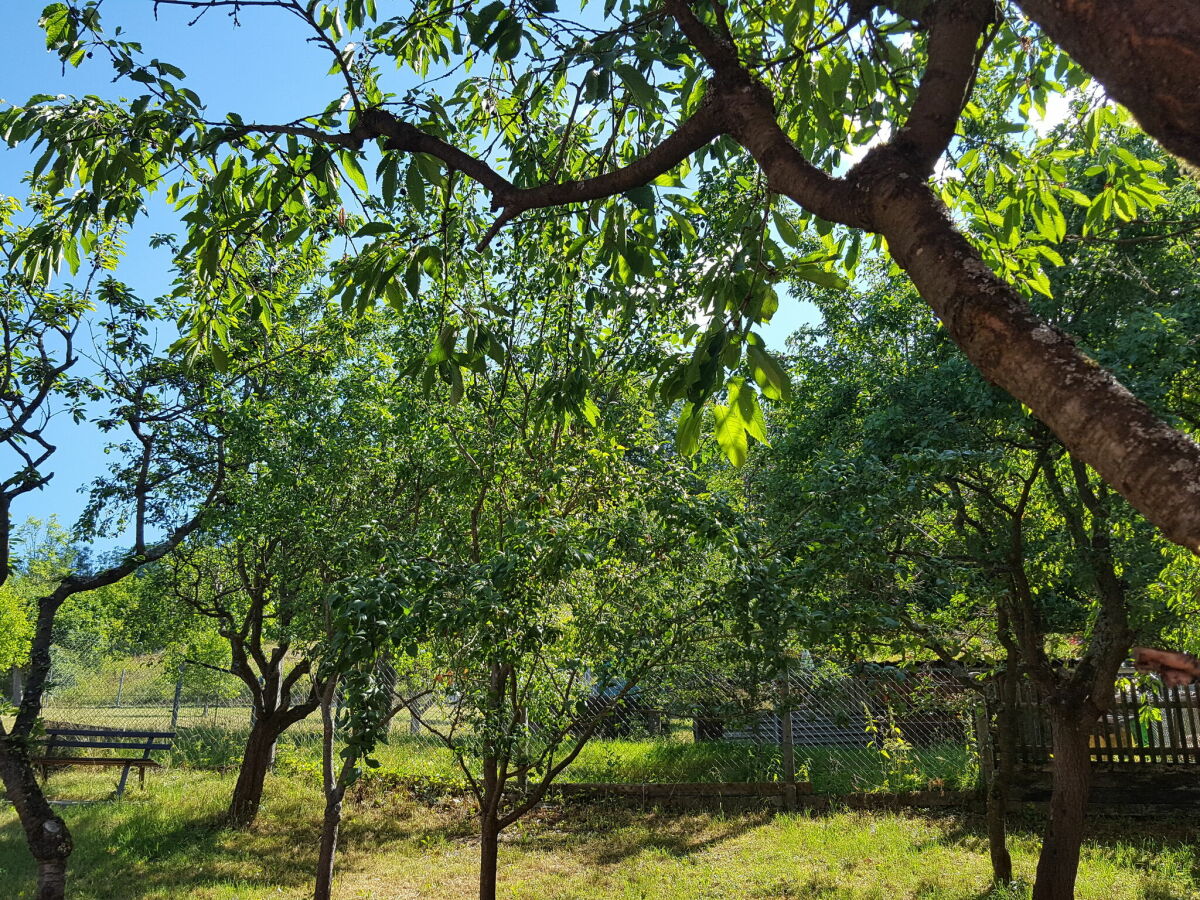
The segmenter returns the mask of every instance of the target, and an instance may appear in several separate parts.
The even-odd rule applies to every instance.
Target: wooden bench
[[[77,726],[53,726],[46,729],[46,745],[44,755],[35,758],[31,761],[41,767],[44,780],[52,767],[78,766],[97,766],[122,767],[122,773],[116,792],[117,799],[123,795],[130,769],[137,767],[140,785],[144,788],[146,768],[157,768],[161,765],[150,758],[151,751],[171,749],[174,732],[136,731],[112,728],[92,728]],[[76,755],[61,755],[62,750],[110,750],[132,752],[141,752],[141,756],[111,756],[99,757]]]

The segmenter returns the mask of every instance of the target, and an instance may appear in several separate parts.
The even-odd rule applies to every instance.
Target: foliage
[[[1071,550],[1070,522],[1091,523],[1091,513],[1069,484],[1075,476],[1040,423],[969,370],[911,293],[883,263],[866,261],[863,280],[849,293],[813,292],[825,322],[795,338],[797,398],[772,429],[776,453],[762,456],[757,492],[796,563],[795,577],[808,602],[803,624],[812,640],[888,656],[939,643],[973,665],[985,665],[1002,648],[987,623],[997,597],[1009,589],[1003,573],[1008,553],[998,504],[1016,503],[1024,479],[1031,478],[1023,548],[1040,615],[1050,633],[1081,635],[1094,608],[1093,562]],[[1071,265],[1054,274],[1054,300],[1040,304],[1048,319],[1069,328],[1096,357],[1187,423],[1185,398],[1194,389],[1195,347],[1185,336],[1195,327],[1195,273],[1179,269],[1194,254],[1194,239],[1187,235],[1167,239],[1078,241],[1072,245]],[[1119,505],[1113,508],[1112,547],[1143,640],[1154,641],[1174,625],[1167,606],[1188,602],[1183,582],[1195,566],[1163,548]],[[1174,178],[1162,218],[1187,217],[1198,202],[1190,180]],[[1048,447],[1055,463],[1042,469],[1033,460]],[[1115,335],[1108,325],[1119,318],[1131,326]],[[1163,552],[1175,560],[1174,576],[1164,569]]]
[[[546,276],[562,283],[581,254],[593,259],[582,278],[590,303],[610,312],[636,307],[655,317],[676,284],[687,284],[694,321],[674,320],[675,345],[655,360],[664,399],[684,401],[677,437],[685,453],[694,448],[710,400],[712,431],[731,460],[744,460],[750,440],[766,440],[758,399],[783,397],[788,381],[756,330],[778,307],[778,286],[789,280],[842,287],[881,237],[831,224],[819,201],[785,209],[767,187],[767,164],[746,134],[716,126],[689,144],[725,85],[706,71],[722,62],[696,35],[714,26],[771,96],[783,133],[807,163],[830,173],[844,168],[876,142],[900,140],[890,123],[920,118],[917,73],[934,58],[933,23],[914,5],[856,12],[830,2],[722,8],[693,14],[623,1],[573,20],[553,2],[460,8],[436,1],[399,15],[370,2],[261,4],[297,16],[331,55],[339,96],[315,102],[313,114],[291,125],[247,122],[235,111],[213,122],[181,70],[102,21],[100,5],[89,1],[50,4],[41,16],[48,46],[73,67],[105,60],[136,95],[125,101],[40,95],[8,111],[0,124],[7,140],[47,146],[32,174],[53,205],[17,249],[23,272],[46,279],[61,266],[77,269],[83,236],[134,220],[151,194],[160,194],[179,217],[185,235],[171,241],[194,342],[221,364],[231,352],[229,336],[249,321],[277,322],[289,300],[252,262],[279,246],[317,254],[335,234],[351,248],[333,267],[330,287],[345,309],[362,311],[380,300],[399,308],[447,291],[511,254],[518,243],[541,242],[564,263]],[[1061,264],[1070,208],[1084,213],[1073,238],[1109,232],[1164,203],[1163,164],[1123,139],[1134,129],[1128,117],[1106,103],[1083,71],[1024,18],[995,11],[975,66],[976,97],[949,112],[960,119],[937,192],[959,215],[988,263],[1027,296],[1050,295],[1050,271]],[[467,367],[507,352],[487,321],[486,301],[459,300],[417,369],[458,382],[449,358]],[[499,228],[531,207],[570,204],[556,226],[535,222],[510,242]],[[1069,104],[1067,122],[1040,135],[1036,122],[1053,100]],[[1068,183],[1069,168],[1083,160],[1092,185]],[[586,376],[593,362],[583,357],[572,364]],[[1067,134],[1082,134],[1082,145],[1064,147]],[[507,179],[490,167],[496,158],[507,164]]]

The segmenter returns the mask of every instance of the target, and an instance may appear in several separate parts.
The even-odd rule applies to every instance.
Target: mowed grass
[[[501,851],[500,896],[536,900],[579,898],[678,900],[705,898],[904,898],[969,900],[1028,897],[1028,887],[990,894],[986,846],[978,821],[961,817],[836,812],[822,816],[649,811],[617,806],[554,805],[508,832]],[[124,802],[97,802],[63,807],[77,843],[71,866],[72,894],[77,900],[175,898],[207,900],[308,897],[320,817],[320,796],[311,778],[272,777],[260,822],[246,833],[221,828],[219,819],[233,776],[170,770],[150,775],[147,791],[132,790]],[[417,898],[452,900],[473,896],[477,849],[469,803],[446,797],[431,806],[368,783],[347,806],[337,896],[343,900]],[[1108,900],[1200,898],[1200,860],[1192,831],[1145,822],[1107,821],[1093,826],[1084,854],[1078,897]],[[12,809],[0,806],[0,896],[31,897],[33,873]],[[52,796],[102,797],[112,780],[96,773],[68,772],[52,778]],[[1019,876],[1029,879],[1035,866],[1036,840],[1030,827],[1019,827],[1012,842]]]

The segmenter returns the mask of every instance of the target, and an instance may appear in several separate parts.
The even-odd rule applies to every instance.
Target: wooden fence
[[[1150,764],[1176,766],[1200,765],[1200,692],[1196,686],[1166,688],[1155,680],[1153,686],[1140,686],[1131,680],[1123,680],[1107,713],[1096,722],[1090,742],[1092,762],[1111,768],[1131,768]],[[1019,762],[1026,766],[1039,766],[1048,763],[1052,751],[1050,727],[1041,703],[1031,685],[1023,684],[1019,693],[1017,708],[1017,745]]]

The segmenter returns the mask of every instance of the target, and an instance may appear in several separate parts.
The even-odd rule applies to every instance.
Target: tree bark
[[[326,793],[326,802],[323,819],[314,890],[314,900],[330,900],[332,888],[336,855],[345,789],[344,785],[338,784]]]
[[[986,818],[993,883],[998,886],[1010,884],[1013,880],[1012,858],[1007,846],[1007,812],[1014,765],[1015,747],[1015,707],[1017,675],[1010,655],[1008,667],[999,677],[996,716],[996,739],[993,749],[995,767],[988,785]]]
[[[1082,715],[1075,704],[1066,704],[1057,699],[1048,704],[1051,727],[1053,755],[1052,773],[1053,781],[1049,817],[1039,858],[1032,896],[1034,900],[1073,900],[1090,787],[1090,752],[1088,740],[1094,716]]]
[[[1017,0],[1022,10],[1104,86],[1110,96],[1130,109],[1144,130],[1171,152],[1200,168],[1200,4],[1175,0]]]
[[[992,775],[986,799],[986,819],[990,861],[992,869],[992,880],[996,887],[1009,884],[1013,881],[1012,859],[1007,847],[1007,838],[1006,823],[1010,781],[1008,775],[997,769]]]
[[[73,848],[73,840],[65,822],[50,807],[38,782],[26,749],[10,737],[0,743],[0,777],[3,781],[7,795],[15,808],[24,831],[29,849],[37,865],[37,879],[36,900],[62,900],[65,896],[67,862]]]
[[[271,767],[276,741],[287,725],[281,728],[276,716],[258,718],[252,727],[246,746],[227,814],[228,823],[237,828],[244,828],[253,823],[260,809],[266,775]]]
[[[282,668],[288,645],[280,644],[268,655],[261,650],[261,604],[257,604],[258,626],[250,628],[252,639],[248,647],[245,638],[235,636],[231,641],[233,660],[232,670],[246,685],[252,699],[253,721],[227,815],[228,824],[241,829],[253,823],[260,808],[266,774],[273,768],[277,740],[289,727],[305,718],[318,708],[321,700],[311,691],[298,703],[292,703],[291,693],[298,680],[309,671],[309,662],[303,659],[285,675]]]
[[[495,900],[497,888],[498,864],[498,848],[499,828],[495,817],[484,815],[481,820],[479,895],[480,900]]]

